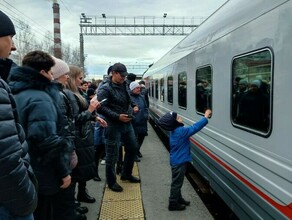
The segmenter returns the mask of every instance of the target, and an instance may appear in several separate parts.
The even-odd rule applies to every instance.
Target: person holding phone
[[[100,100],[107,99],[98,110],[96,111],[104,116],[108,123],[108,126],[105,131],[105,135],[106,143],[105,147],[106,153],[106,176],[108,187],[115,192],[120,192],[124,190],[116,181],[116,175],[115,166],[118,158],[121,139],[122,136],[127,136],[124,140],[125,154],[123,166],[121,174],[121,179],[133,183],[139,183],[140,179],[132,175],[132,170],[134,165],[134,161],[138,151],[138,147],[134,131],[131,122],[132,121],[131,114],[132,108],[134,112],[140,111],[139,110],[138,106],[131,102],[130,96],[127,90],[127,85],[125,81],[126,76],[128,75],[127,70],[125,65],[121,63],[115,63],[111,70],[112,74],[106,82],[98,89],[97,96]]]

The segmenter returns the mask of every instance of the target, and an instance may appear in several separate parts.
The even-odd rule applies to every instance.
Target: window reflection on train
[[[209,66],[205,67],[204,67],[197,69],[196,74],[196,109],[198,112],[203,114],[204,113],[206,109],[212,109],[212,78],[211,67]]]
[[[169,104],[172,104],[173,102],[173,76],[168,76],[167,79],[167,100]]]
[[[253,129],[266,133],[270,130],[271,125],[270,118],[271,91],[270,82],[272,74],[272,53],[268,50],[264,50],[256,53],[250,54],[236,58],[233,61],[232,67],[233,81],[232,114],[232,119],[235,124]]]
[[[164,102],[164,78],[160,79],[160,101],[163,102]]]
[[[178,105],[182,108],[186,109],[187,105],[187,74],[186,72],[182,72],[178,74]]]
[[[245,55],[235,57],[232,63],[232,78],[233,82],[232,89],[232,93],[231,118],[234,125],[242,129],[247,129],[248,131],[259,132],[259,134],[266,134],[270,131],[271,125],[271,105],[271,89],[270,82],[272,75],[272,52],[268,49],[262,50]],[[196,95],[195,99],[196,107],[196,111],[202,115],[207,108],[212,109],[212,70],[211,66],[204,66],[198,68],[196,71]],[[164,78],[151,81],[150,86],[150,95],[163,102],[165,97],[165,85],[167,92],[167,101],[169,104],[173,104],[173,75],[168,75],[167,77],[166,86],[164,83]],[[187,72],[182,72],[177,75],[178,89],[178,104],[180,108],[187,109]]]

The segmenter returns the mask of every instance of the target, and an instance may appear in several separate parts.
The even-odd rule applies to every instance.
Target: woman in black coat
[[[87,194],[86,184],[86,180],[87,181],[95,177],[97,174],[94,155],[95,155],[93,132],[93,128],[92,121],[100,120],[100,118],[96,117],[93,113],[100,105],[96,98],[92,99],[89,104],[88,104],[86,99],[81,95],[77,87],[80,86],[83,80],[84,76],[82,69],[76,66],[70,66],[69,79],[67,85],[68,90],[70,90],[72,95],[68,95],[71,101],[75,119],[76,134],[75,135],[75,143],[76,151],[78,158],[78,162],[77,166],[73,171],[73,176],[74,182],[78,182],[78,189],[77,200],[83,202],[94,203],[96,199]]]

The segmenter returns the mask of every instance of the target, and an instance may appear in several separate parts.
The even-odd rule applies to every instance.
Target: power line
[[[27,16],[12,5],[5,0],[2,1],[7,4],[5,5],[0,2],[0,5],[4,6],[5,10],[1,9],[2,10],[9,15],[10,18],[15,21],[15,26],[20,29],[21,29],[19,25],[17,24],[22,22],[24,21],[19,18],[25,17],[27,18],[36,25],[29,25],[34,32],[42,36],[43,37],[47,38],[51,41],[53,41],[53,37],[48,37],[48,35],[44,33],[44,30],[51,33],[50,31],[45,28],[34,21],[34,20]],[[11,10],[14,9],[15,11]]]
[[[62,4],[69,13],[72,14],[68,7],[66,5],[63,0],[59,0],[63,3]]]

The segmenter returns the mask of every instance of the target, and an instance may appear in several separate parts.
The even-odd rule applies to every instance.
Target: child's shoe
[[[182,204],[178,203],[174,204],[169,204],[168,209],[170,211],[179,211],[187,209],[186,208],[186,206]]]

